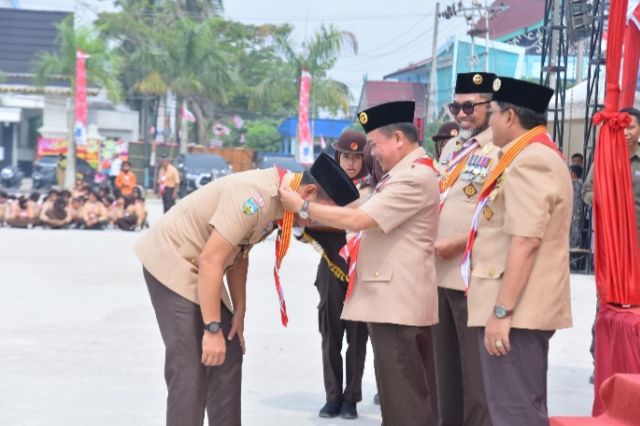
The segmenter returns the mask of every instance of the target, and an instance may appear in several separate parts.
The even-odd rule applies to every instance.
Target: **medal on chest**
[[[487,178],[490,168],[493,159],[483,153],[478,154],[472,154],[469,159],[460,177],[463,181],[472,182],[483,185]]]

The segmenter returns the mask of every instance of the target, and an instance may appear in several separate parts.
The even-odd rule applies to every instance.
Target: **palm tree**
[[[58,26],[57,44],[58,50],[53,53],[46,52],[40,55],[34,68],[37,85],[44,86],[50,78],[57,77],[68,81],[70,89],[70,107],[68,113],[68,144],[67,169],[65,179],[65,187],[72,187],[75,182],[75,141],[73,135],[73,121],[75,106],[76,59],[77,50],[80,50],[91,56],[86,62],[87,85],[97,85],[106,91],[108,98],[115,103],[121,99],[121,86],[117,77],[120,71],[121,61],[114,51],[109,48],[105,39],[100,37],[89,27],[74,28],[73,15],[68,15]]]
[[[311,98],[315,108],[327,108],[334,112],[339,110],[348,113],[350,97],[347,85],[328,77],[327,73],[335,64],[340,53],[345,49],[357,53],[358,47],[357,39],[353,33],[339,30],[332,26],[327,27],[323,25],[312,37],[310,41],[302,43],[302,49],[297,51],[289,35],[275,35],[274,40],[284,58],[290,66],[286,68],[286,72],[268,77],[257,86],[252,98],[252,106],[259,107],[273,99],[289,99],[298,95],[301,74],[304,69],[311,74],[312,78]]]

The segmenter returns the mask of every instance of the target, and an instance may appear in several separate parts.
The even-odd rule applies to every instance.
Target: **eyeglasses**
[[[476,106],[490,103],[492,101],[485,101],[481,102],[473,103],[469,101],[465,101],[465,102],[461,104],[457,102],[453,102],[448,105],[449,110],[454,116],[458,115],[461,110],[467,115],[473,114]]]

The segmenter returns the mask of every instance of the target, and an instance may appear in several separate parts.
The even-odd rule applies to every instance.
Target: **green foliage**
[[[265,151],[274,152],[279,150],[280,144],[282,137],[278,132],[277,128],[280,123],[275,120],[256,120],[246,123],[246,128],[245,141],[246,147],[259,151]]]
[[[34,69],[36,76],[36,83],[41,86],[46,85],[51,78],[60,78],[69,82],[71,91],[75,93],[75,80],[76,52],[79,49],[91,56],[86,60],[87,80],[88,85],[94,84],[103,88],[111,100],[116,102],[121,99],[122,91],[121,84],[117,78],[122,66],[122,60],[108,45],[107,41],[96,33],[93,28],[87,27],[74,28],[73,15],[69,15],[59,24],[57,41],[58,51],[54,53],[44,53],[39,56]]]

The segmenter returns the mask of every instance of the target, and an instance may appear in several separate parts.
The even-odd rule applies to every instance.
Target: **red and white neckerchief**
[[[282,261],[288,250],[290,244],[294,221],[295,216],[293,212],[285,211],[282,219],[277,221],[278,228],[278,232],[275,245],[275,252],[276,258],[274,268],[274,276],[276,289],[279,299],[281,319],[282,325],[286,327],[288,323],[288,319],[285,300],[280,280],[280,269]],[[297,190],[303,177],[303,173],[295,173],[292,181],[289,186],[293,191]],[[279,178],[279,187],[283,178],[288,171],[277,167]]]
[[[439,183],[440,195],[440,210],[442,210],[450,189],[457,180],[464,169],[470,157],[471,153],[481,146],[475,137],[474,139],[463,145],[461,150],[454,156],[452,156],[451,162],[442,176]]]
[[[506,169],[523,149],[527,147],[530,143],[541,143],[553,149],[560,155],[562,155],[548,134],[545,126],[537,126],[524,134],[514,144],[500,159],[497,165],[490,173],[482,188],[477,202],[472,221],[471,228],[463,255],[461,265],[461,272],[463,280],[465,284],[465,293],[468,291],[471,272],[471,257],[473,247],[477,233],[479,217],[491,198],[491,194],[496,190],[497,185]]]
[[[357,261],[362,235],[362,231],[359,231],[351,238],[346,243],[339,252],[340,256],[348,263],[348,285],[345,300],[349,299],[353,291],[355,285]],[[420,164],[431,168],[434,172],[438,173],[431,158],[427,156],[423,156],[414,160],[412,164]],[[385,174],[375,187],[374,192],[379,192],[389,179],[391,175]]]

